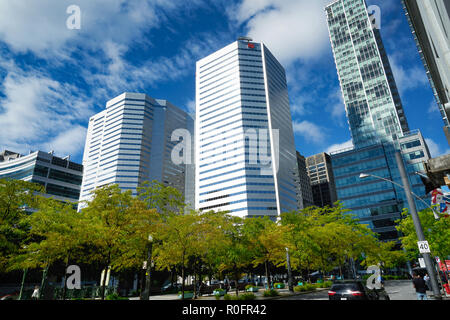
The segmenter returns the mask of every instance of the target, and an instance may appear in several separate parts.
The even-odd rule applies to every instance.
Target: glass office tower
[[[404,113],[402,104],[388,59],[378,29],[374,28],[364,0],[339,0],[332,3],[326,8],[331,41],[352,136],[355,147],[363,147],[371,144],[375,140],[382,142],[395,140],[404,133],[410,131]]]
[[[363,173],[372,174],[402,184],[395,157],[395,151],[401,151],[408,170],[410,181],[415,193],[421,197],[425,197],[425,188],[415,171],[425,171],[420,162],[429,159],[429,151],[420,132],[410,132],[389,61],[373,16],[369,13],[364,0],[337,0],[326,7],[327,18],[332,46],[354,146],[352,150],[339,151],[332,154],[332,164],[335,177],[338,199],[365,223],[370,225],[384,241],[398,238],[394,221],[399,218],[403,208],[407,206],[406,197],[402,189],[382,180],[373,178],[362,180],[358,177]],[[416,203],[419,210],[424,208],[423,203],[418,199]]]
[[[361,223],[369,225],[373,231],[378,233],[381,240],[394,240],[399,237],[395,227],[395,221],[400,219],[402,210],[408,206],[404,190],[387,181],[372,177],[361,179],[359,174],[364,173],[373,175],[402,184],[395,158],[395,152],[400,149],[403,155],[412,190],[417,195],[421,197],[425,196],[425,189],[420,177],[414,172],[425,172],[423,162],[429,160],[430,156],[425,142],[420,132],[416,131],[403,136],[394,144],[386,143],[373,145],[357,149],[336,152],[331,154],[334,175],[338,199],[343,202],[344,206],[352,210],[351,214],[355,215],[360,219]],[[419,200],[415,198],[418,211],[426,208],[425,204]],[[428,204],[430,200],[425,200]]]
[[[85,168],[83,179],[80,201],[90,201],[92,190],[110,184],[118,184],[122,190],[132,190],[133,195],[137,194],[137,187],[144,182],[156,180],[179,190],[188,199],[192,202],[194,197],[188,193],[193,192],[192,184],[194,180],[186,181],[186,171],[189,171],[189,166],[184,163],[178,164],[172,161],[172,150],[180,141],[172,141],[172,134],[176,129],[187,129],[193,138],[193,120],[187,113],[164,100],[156,100],[144,94],[130,93],[125,93],[107,102],[105,110],[90,118],[83,161]],[[80,209],[85,205],[81,204]]]
[[[202,210],[227,211],[234,215],[244,217],[268,216],[275,219],[283,212],[302,208],[301,194],[299,190],[297,161],[285,70],[263,43],[253,43],[248,40],[239,40],[197,62],[196,85],[196,208]]]

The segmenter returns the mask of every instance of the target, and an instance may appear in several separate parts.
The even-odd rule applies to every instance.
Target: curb
[[[282,295],[275,297],[264,298],[266,299],[264,300],[276,300],[289,297],[299,296],[313,293],[317,292],[326,291],[330,289],[328,288],[318,288],[314,291],[307,291],[295,293],[288,294],[286,295]]]

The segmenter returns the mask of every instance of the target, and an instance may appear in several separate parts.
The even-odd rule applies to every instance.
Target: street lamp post
[[[412,192],[406,173],[406,171],[401,153],[397,151],[396,154],[396,159],[399,169],[402,180],[403,186],[392,181],[387,179],[372,175],[368,174],[361,174],[359,178],[366,178],[371,176],[391,183],[400,187],[405,190],[405,192],[410,210],[411,215],[413,220],[417,236],[419,241],[426,241],[425,238],[420,220],[414,200],[413,195],[419,199],[424,202],[423,200]],[[422,253],[423,257],[425,261],[426,267],[429,274],[433,292],[436,299],[440,300],[442,299],[437,280],[436,275],[431,258],[429,253]]]
[[[148,300],[150,299],[151,291],[151,278],[152,260],[152,256],[153,238],[150,234],[148,239],[149,243],[149,247],[147,257],[146,280],[145,291],[143,295],[143,300]]]

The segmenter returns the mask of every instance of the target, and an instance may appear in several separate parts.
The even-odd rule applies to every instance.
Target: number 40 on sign
[[[428,241],[419,241],[418,244],[419,249],[420,253],[431,253],[430,248]]]

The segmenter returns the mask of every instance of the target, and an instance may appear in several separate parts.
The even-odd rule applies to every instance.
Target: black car
[[[368,289],[362,281],[352,280],[350,281],[343,281],[335,282],[332,286],[328,293],[329,297],[329,300],[390,300],[388,295],[384,288],[380,289]]]
[[[182,287],[181,284],[175,283],[173,284],[169,283],[161,288],[161,292],[162,294],[174,292],[177,292],[182,289],[180,288]]]

